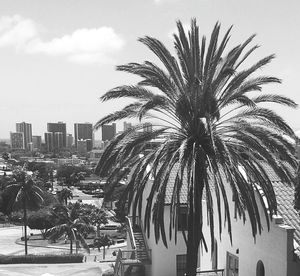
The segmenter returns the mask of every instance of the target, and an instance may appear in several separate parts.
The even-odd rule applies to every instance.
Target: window
[[[263,262],[260,260],[257,262],[256,271],[256,276],[265,276],[265,271]]]
[[[180,231],[187,230],[188,226],[187,219],[187,208],[180,207],[178,217],[178,231]]]
[[[186,256],[185,254],[183,255],[176,255],[176,269],[177,273],[176,276],[184,276],[185,272],[186,264]]]
[[[218,240],[214,239],[213,255],[212,256],[212,269],[217,269],[218,267],[218,250],[217,241]]]

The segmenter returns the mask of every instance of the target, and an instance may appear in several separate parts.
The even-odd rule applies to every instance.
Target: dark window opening
[[[257,262],[256,272],[256,276],[265,276],[265,271],[263,262],[260,260]]]
[[[177,272],[176,276],[183,276],[185,275],[186,263],[186,255],[176,255],[176,270]]]
[[[179,210],[178,219],[177,224],[178,222],[178,231],[186,231],[188,229],[187,216],[188,215],[187,212],[187,208],[180,208]]]

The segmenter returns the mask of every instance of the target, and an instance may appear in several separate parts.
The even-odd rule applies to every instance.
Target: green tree
[[[9,199],[8,201],[7,210],[20,209],[23,211],[24,234],[25,242],[25,256],[28,252],[27,245],[27,223],[28,225],[27,217],[27,213],[28,209],[37,209],[41,205],[44,200],[45,193],[40,187],[35,184],[33,177],[28,175],[26,171],[22,170],[14,171],[13,176],[12,184],[10,184],[6,187],[4,192],[5,196]]]
[[[53,208],[53,216],[56,217],[57,225],[47,230],[46,237],[51,240],[55,241],[65,235],[69,239],[70,243],[70,254],[74,253],[73,252],[73,245],[75,242],[76,250],[78,250],[78,246],[81,245],[89,254],[90,250],[84,238],[84,234],[90,231],[93,231],[93,228],[84,221],[84,220],[77,216],[77,211],[73,208],[70,210],[65,206],[60,205]]]
[[[154,38],[147,36],[138,40],[151,50],[162,64],[163,68],[149,61],[118,66],[117,70],[131,73],[142,78],[137,85],[116,87],[102,96],[102,101],[130,98],[136,100],[120,110],[108,115],[97,122],[96,129],[107,123],[127,118],[150,119],[153,123],[153,130],[143,131],[143,123],[115,137],[106,148],[95,170],[101,176],[108,175],[112,180],[124,166],[132,168],[131,177],[122,199],[133,209],[133,217],[137,214],[144,219],[146,229],[149,234],[150,222],[153,218],[156,242],[161,239],[167,247],[164,216],[165,204],[165,196],[171,172],[177,176],[172,190],[170,220],[170,239],[174,233],[176,240],[181,188],[185,186],[188,192],[187,201],[188,210],[187,219],[188,228],[186,238],[187,252],[186,276],[195,276],[200,243],[208,250],[202,230],[203,225],[202,200],[205,193],[209,221],[211,242],[214,240],[214,214],[217,214],[220,233],[224,222],[232,240],[231,218],[226,191],[226,187],[230,187],[234,196],[239,216],[244,220],[249,216],[253,238],[262,231],[262,227],[255,190],[261,189],[264,193],[256,193],[263,205],[267,222],[277,210],[275,194],[267,171],[263,163],[267,163],[282,181],[291,183],[293,177],[289,168],[295,169],[297,163],[293,154],[294,148],[289,138],[294,137],[294,133],[284,120],[269,107],[273,103],[294,108],[296,103],[286,97],[272,94],[260,94],[262,87],[267,84],[280,83],[280,79],[270,76],[258,76],[257,72],[273,59],[274,55],[266,56],[249,67],[248,59],[258,46],[248,47],[255,36],[250,36],[247,40],[225,53],[230,36],[231,27],[220,39],[220,24],[216,23],[209,40],[204,36],[200,38],[196,20],[192,20],[188,35],[184,30],[181,22],[177,22],[178,34],[174,34],[174,45],[177,57],[173,56],[161,42]],[[141,202],[145,187],[150,177],[154,179],[147,199],[145,213],[141,214]],[[108,182],[112,191],[116,182]],[[241,170],[247,173],[248,181]],[[285,161],[279,163],[278,156]],[[267,202],[268,208],[263,204]],[[216,198],[216,203],[211,199]]]
[[[45,240],[46,236],[45,233],[46,235],[47,230],[55,226],[55,223],[54,218],[52,214],[48,208],[44,208],[34,212],[30,213],[28,217],[28,224],[29,228],[33,229],[37,229],[40,230],[42,235]]]
[[[106,210],[97,208],[92,211],[89,217],[91,224],[95,225],[97,228],[96,235],[97,239],[100,235],[100,227],[108,223],[108,216]]]
[[[56,177],[57,175],[57,178],[62,180],[67,186],[71,186],[74,185],[79,182],[79,181],[84,179],[84,177],[90,174],[90,171],[83,166],[63,165],[62,165],[58,167]]]
[[[63,188],[62,190],[57,192],[57,197],[59,201],[60,202],[65,204],[66,206],[67,204],[68,199],[72,199],[73,198],[73,194],[71,190],[67,188]]]
[[[103,261],[105,258],[105,250],[106,246],[108,249],[112,244],[113,246],[114,242],[109,236],[105,234],[101,234],[100,236],[94,239],[94,247],[97,247],[99,252],[100,250],[100,248],[103,247]]]

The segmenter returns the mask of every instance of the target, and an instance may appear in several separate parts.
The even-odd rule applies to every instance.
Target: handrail
[[[215,273],[215,276],[224,276],[224,274],[225,270],[223,269],[212,269],[214,270],[209,270],[197,271],[196,275],[202,276],[200,275],[205,276],[206,274],[209,275],[213,275],[210,273]],[[208,274],[209,273],[211,274]]]
[[[119,248],[118,253],[115,264],[114,271],[114,276],[117,276],[118,274],[119,269],[122,257],[122,252]]]
[[[128,228],[129,236],[132,248],[133,248],[135,251],[137,247],[136,246],[135,240],[134,238],[132,225],[130,220],[126,215],[126,223],[129,229]]]
[[[144,241],[144,242],[146,249],[149,260],[151,261],[151,251],[152,253],[151,249],[149,249],[147,241],[145,235],[144,231],[143,230],[141,231]],[[138,219],[139,225],[141,228],[142,229],[143,229],[141,223],[140,219],[139,221]]]
[[[141,219],[137,216],[136,216],[135,220],[138,225],[142,230],[141,233],[143,237],[144,243],[146,248],[145,248],[149,259],[151,262],[151,251],[152,253],[151,249],[149,249],[147,242],[147,240],[145,236],[145,233],[144,233]],[[131,220],[128,217],[129,221]]]

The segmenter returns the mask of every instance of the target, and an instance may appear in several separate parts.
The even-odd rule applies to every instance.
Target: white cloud
[[[102,64],[113,62],[113,54],[118,51],[121,50],[125,43],[123,39],[115,32],[113,28],[104,26],[98,28],[88,29],[84,28],[75,30],[73,33],[46,41],[42,39],[36,23],[32,20],[23,18],[18,15],[10,17],[2,17],[0,20],[0,47],[15,47],[15,49],[24,51],[25,53],[34,54],[45,54],[51,56],[62,56],[72,62],[87,64],[96,63]]]
[[[38,34],[37,25],[30,19],[25,19],[18,15],[15,15],[11,17],[7,16],[0,18],[0,47],[11,46],[18,48],[24,47],[28,41],[35,38]]]

